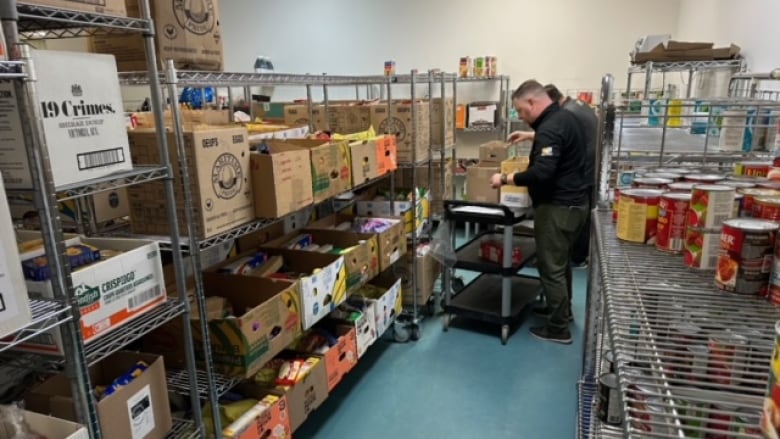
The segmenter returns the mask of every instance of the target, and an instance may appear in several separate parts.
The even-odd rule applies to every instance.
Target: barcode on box
[[[727,220],[732,216],[730,212],[729,214],[719,215],[714,217],[714,226],[720,226]]]
[[[111,149],[79,154],[77,156],[79,170],[84,170],[108,166],[125,162],[126,160],[124,152],[122,148],[114,148],[116,149]]]
[[[22,178],[14,177],[6,177],[3,179],[6,184],[20,184],[24,181],[23,180]]]
[[[136,294],[128,298],[128,309],[132,311],[143,306],[149,302],[161,296],[161,289],[159,285],[156,286]]]

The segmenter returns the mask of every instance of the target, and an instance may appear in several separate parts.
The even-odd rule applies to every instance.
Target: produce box
[[[313,203],[311,160],[308,152],[279,140],[263,140],[260,144],[252,145],[261,149],[250,154],[251,176],[254,198],[255,215],[259,218],[278,218],[299,210]]]
[[[255,131],[254,128],[249,130],[249,139],[253,142],[265,139],[279,139],[283,140],[288,139],[299,139],[306,138],[309,134],[309,126],[289,127],[285,125],[270,126],[264,125],[265,129],[262,131]]]
[[[349,134],[361,132],[368,130],[371,126],[371,106],[366,103],[359,102],[353,103],[332,104],[328,106],[328,110],[329,130],[334,133],[345,134]]]
[[[364,227],[369,227],[373,218],[362,217],[358,217],[348,214],[334,214],[311,223],[306,229],[332,229],[353,232],[359,239],[368,240],[375,236],[378,244],[379,272],[385,271],[393,265],[406,251],[407,244],[404,231],[401,217],[389,218],[380,218],[381,222],[391,223],[390,227],[378,233],[364,233],[356,232],[356,230],[365,230]]]
[[[357,338],[357,333],[354,327],[335,325],[328,321],[322,321],[312,330],[305,334],[291,347],[295,351],[305,353],[322,355],[325,361],[326,372],[328,377],[328,390],[332,391],[351,370],[356,366],[358,361]],[[323,331],[335,339],[324,343],[324,347],[317,349],[309,343],[321,342],[324,337],[320,335]]]
[[[356,337],[356,345],[358,358],[362,358],[370,346],[377,340],[376,319],[374,313],[374,307],[362,301],[355,301],[342,304],[332,313],[328,322],[332,321],[349,329],[355,331]]]
[[[132,239],[96,238],[75,237],[71,235],[66,237],[66,245],[86,244],[104,251],[118,252],[115,256],[92,263],[72,272],[71,279],[81,312],[80,325],[84,342],[88,343],[130,322],[166,302],[166,290],[158,242]],[[59,327],[18,345],[20,350],[61,355],[63,347]],[[26,280],[26,286],[31,296],[53,298],[54,294],[50,280],[38,281]],[[23,262],[45,254],[41,247],[20,255]],[[41,238],[37,232],[21,232],[17,235],[24,240]]]
[[[242,127],[213,127],[204,126],[185,131],[184,138],[189,166],[190,180],[194,206],[190,206],[194,215],[196,234],[200,239],[209,238],[251,221],[255,218],[252,187],[250,183],[250,148],[246,129]],[[170,227],[165,202],[160,195],[164,193],[164,183],[159,181],[128,187],[133,234],[170,235]],[[131,151],[134,164],[160,164],[156,132],[149,129],[137,129],[130,132]],[[188,207],[184,203],[183,187],[177,178],[175,190],[180,231],[186,231],[185,211]],[[166,130],[168,137],[167,141],[173,173],[180,176],[179,156],[174,133],[170,130]]]
[[[166,60],[173,59],[177,69],[219,71],[223,69],[224,52],[218,0],[209,0],[205,2],[189,2],[177,0],[156,0],[149,3],[155,28],[157,58],[162,69]],[[91,51],[116,55],[118,68],[122,71],[147,71],[144,41],[142,35],[98,35],[90,39]],[[127,16],[140,17],[138,0],[126,0]],[[113,3],[118,0],[108,0]]]
[[[379,173],[378,156],[378,147],[376,141],[370,140],[368,141],[353,142],[349,144],[351,163],[351,172],[353,184],[356,186],[378,178],[381,174]]]
[[[387,271],[381,276],[373,280],[368,284],[356,291],[351,298],[355,300],[362,300],[373,308],[377,337],[379,337],[387,331],[396,318],[402,311],[403,304],[401,291],[402,283],[402,279]]]
[[[120,386],[112,393],[100,399],[97,403],[97,410],[102,432],[109,432],[111,439],[165,439],[172,426],[172,421],[167,388],[164,362],[161,356],[149,354],[121,351],[112,355],[89,369],[91,383],[97,387],[110,387],[114,380],[124,376],[142,360],[148,367],[136,375],[125,386]],[[77,417],[70,379],[64,374],[57,374],[32,389],[25,397],[25,407],[34,412],[51,414],[56,417],[76,422]]]
[[[0,259],[0,300],[4,306],[0,311],[0,337],[12,334],[31,322],[31,313],[29,305],[29,301],[23,274],[21,261],[18,250],[16,238],[7,200],[5,196],[0,196],[0,252],[4,257]],[[2,180],[0,178],[0,194],[5,194]]]
[[[395,135],[384,135],[375,138],[378,170],[378,175],[381,176],[393,171],[397,170],[397,143]]]
[[[360,200],[355,203],[355,208],[357,215],[369,217],[400,217],[404,218],[404,233],[408,234],[415,233],[420,236],[430,215],[430,202],[428,193],[420,194],[417,198],[415,206],[415,215],[413,218],[412,207],[412,202],[406,200],[394,201],[371,199],[371,192],[369,192],[366,200]]]
[[[124,0],[102,0],[98,1],[92,0],[26,0],[18,2],[25,4],[47,6],[75,11],[79,11],[123,17],[127,16],[127,12]]]
[[[85,427],[80,424],[26,410],[22,411],[25,423],[31,432],[44,436],[47,439],[89,439],[89,435]],[[6,433],[0,429],[0,437],[8,437],[2,435]]]
[[[330,142],[325,140],[305,139],[289,139],[284,142],[310,153],[314,203],[318,203],[345,192],[352,188],[351,163],[348,145],[346,141]]]
[[[244,396],[258,400],[257,404],[223,429],[223,437],[227,439],[256,439],[279,438],[292,438],[292,429],[290,423],[289,404],[286,396],[276,394],[251,383],[242,383],[235,390]]]
[[[434,98],[432,104],[431,140],[434,147],[451,146],[455,145],[454,134],[455,125],[454,120],[455,116],[454,105],[454,99],[445,97],[443,106],[441,98]],[[444,125],[442,125],[442,111],[444,111]]]
[[[399,163],[411,163],[415,137],[416,139],[416,161],[420,162],[429,158],[430,135],[429,106],[424,100],[415,102],[416,124],[412,124],[412,101],[396,101],[391,104],[390,114],[388,123],[388,107],[386,103],[379,103],[371,106],[371,124],[379,134],[395,134],[397,141],[397,155]]]
[[[115,173],[132,169],[121,90],[118,79],[115,59],[110,56],[61,51],[33,50],[32,57],[36,67],[37,82],[36,87],[42,118],[41,122],[50,160],[54,186],[58,188]],[[31,174],[13,82],[3,82],[0,86],[0,115],[6,123],[0,143],[0,168],[7,189],[33,189]]]
[[[293,127],[305,125],[306,126],[310,126],[310,120],[308,104],[293,103],[284,106],[284,123],[289,126]],[[314,131],[326,130],[325,121],[324,106],[320,104],[313,104],[312,113],[314,120]]]

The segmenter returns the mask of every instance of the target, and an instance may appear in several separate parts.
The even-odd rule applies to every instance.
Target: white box
[[[15,332],[31,322],[31,314],[27,292],[24,281],[21,262],[15,237],[8,203],[6,198],[2,180],[0,180],[0,338]]]
[[[469,104],[468,109],[468,127],[487,126],[495,126],[496,122],[496,113],[498,106],[495,104]]]
[[[88,433],[85,427],[79,424],[73,422],[28,411],[23,411],[25,423],[29,426],[30,430],[49,439],[89,439]],[[2,434],[2,429],[0,429],[0,437],[4,437]]]
[[[402,286],[402,279],[398,278],[386,292],[377,298],[366,299],[373,305],[376,332],[378,337],[385,333],[398,315],[402,310],[401,290]]]
[[[49,158],[52,168],[54,186],[57,188],[110,174],[119,171],[132,169],[121,91],[118,79],[115,57],[106,55],[59,51],[33,50],[32,55],[38,80],[36,86]],[[12,83],[2,83],[0,88],[0,166],[6,185],[10,189],[33,189],[26,149],[18,113],[18,108]]]
[[[165,302],[167,297],[158,242],[130,239],[88,238],[75,238],[69,234],[66,244],[70,245],[75,241],[94,246],[102,250],[119,250],[121,254],[86,266],[73,272],[71,278],[80,307],[82,316],[80,324],[84,341],[87,343],[129,322]],[[61,354],[63,349],[59,330],[55,329],[20,345],[19,349],[41,353]],[[54,297],[50,282],[27,281],[27,288],[32,296]],[[34,252],[22,254],[23,261],[38,254]]]
[[[346,273],[343,256],[334,261],[317,272],[307,276],[299,277],[299,285],[301,301],[301,306],[304,310],[302,314],[302,326],[304,330],[308,329],[335,309],[337,305],[345,301],[347,297],[346,290]]]

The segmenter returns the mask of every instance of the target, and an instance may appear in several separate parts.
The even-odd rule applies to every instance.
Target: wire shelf
[[[457,77],[457,83],[466,82],[492,82],[504,80],[508,80],[508,77],[503,75],[499,75],[492,77],[475,77],[471,76],[467,77]]]
[[[173,426],[170,432],[167,434],[166,439],[190,439],[200,437],[200,434],[195,430],[194,423],[192,420],[176,418],[174,416],[173,421]]]
[[[85,346],[87,364],[92,365],[102,360],[140,338],[186,312],[186,303],[169,298],[166,302],[147,312],[141,316],[90,343]]]
[[[500,129],[500,127],[496,126],[476,126],[474,127],[458,128],[458,131],[465,132],[494,132]]]
[[[397,165],[399,169],[410,168],[418,167],[421,166],[426,165],[432,160],[429,158],[427,159],[422,160],[415,162],[417,163],[403,163],[399,162]]]
[[[165,167],[153,166],[136,166],[131,170],[117,173],[58,188],[60,195],[57,200],[63,201],[114,189],[145,183],[166,178],[169,170]]]
[[[684,437],[702,433],[741,438],[761,437],[751,433],[740,433],[721,430],[733,427],[756,427],[768,378],[770,359],[774,343],[774,324],[780,317],[780,311],[762,299],[720,292],[714,286],[714,273],[688,270],[680,257],[662,253],[649,246],[630,244],[616,240],[610,212],[596,215],[597,239],[608,325],[615,354],[629,437]]]
[[[46,332],[57,327],[63,323],[71,320],[70,306],[62,303],[53,301],[36,299],[31,299],[29,303],[33,321],[12,335],[0,340],[0,352],[3,352]]]
[[[121,34],[147,32],[151,30],[151,21],[136,18],[122,17],[68,10],[38,5],[28,4],[19,2],[17,6],[19,17],[18,25],[20,34],[27,39],[33,40],[91,36],[101,34]]]
[[[229,72],[176,71],[178,86],[203,87],[209,86],[228,87],[240,87],[264,85],[285,86],[303,86],[307,85],[318,86],[326,85],[331,86],[376,85],[395,84],[411,84],[411,75],[398,75],[390,77],[377,75],[373,76],[355,76],[273,73]],[[124,85],[149,85],[148,72],[124,72],[119,74],[120,82]],[[441,74],[433,74],[433,76],[423,73],[415,76],[415,82],[420,84],[441,81]],[[455,75],[445,73],[445,81],[452,82]],[[168,83],[167,79],[161,74],[160,83]]]
[[[192,389],[189,378],[189,374],[187,370],[170,370],[166,372],[167,378],[168,388],[173,392],[180,395],[189,396]],[[217,373],[213,373],[216,390],[218,397],[222,396],[238,384],[242,379],[230,377]],[[196,376],[198,387],[198,393],[202,399],[207,399],[209,394],[208,383],[208,379],[206,371],[198,370]]]
[[[20,79],[28,77],[22,71],[22,67],[24,66],[24,62],[18,61],[0,61],[0,80]]]
[[[725,69],[731,68],[736,69],[741,68],[743,61],[740,57],[739,59],[699,61],[684,61],[662,62],[652,62],[652,72],[656,73],[673,72],[683,72],[691,70],[698,71]],[[629,73],[644,73],[650,65],[650,62],[646,63],[633,65],[629,68]]]

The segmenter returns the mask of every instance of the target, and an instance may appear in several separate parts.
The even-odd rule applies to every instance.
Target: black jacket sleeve
[[[527,171],[514,174],[514,184],[517,186],[540,185],[551,183],[555,180],[559,160],[561,156],[561,147],[562,143],[559,135],[549,131],[545,130],[536,133],[532,150],[531,164]]]

